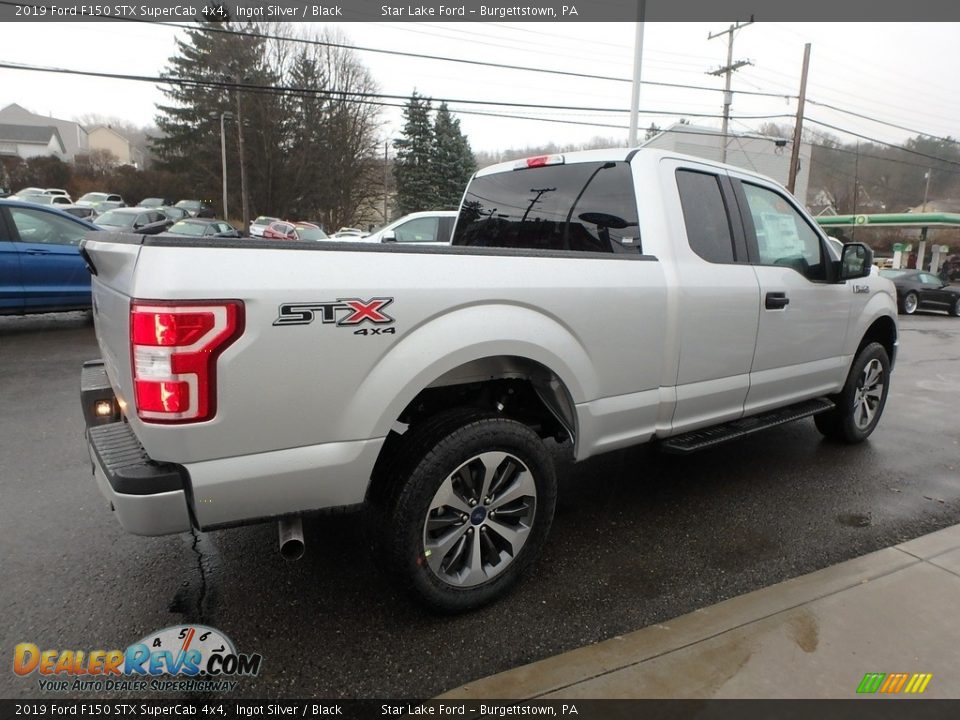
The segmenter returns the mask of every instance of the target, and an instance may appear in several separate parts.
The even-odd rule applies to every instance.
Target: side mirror
[[[381,242],[386,243],[392,243],[397,242],[396,235],[394,231],[388,231],[383,234],[381,238]]]
[[[873,262],[873,251],[863,243],[850,243],[844,245],[839,263],[839,271],[838,276],[840,281],[865,277],[870,275]]]
[[[141,229],[143,226],[143,224],[141,223],[134,223],[133,228],[134,230]]]

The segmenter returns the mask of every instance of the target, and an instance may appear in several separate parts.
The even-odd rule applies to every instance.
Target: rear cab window
[[[452,245],[617,254],[640,254],[638,212],[631,169],[628,161],[614,162],[591,162],[551,165],[514,170],[476,177],[471,181],[463,200],[452,240]]]

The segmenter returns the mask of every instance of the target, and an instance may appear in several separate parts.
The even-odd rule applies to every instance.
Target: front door
[[[851,285],[831,282],[830,257],[825,242],[785,193],[778,188],[744,180],[738,184],[738,196],[760,291],[758,336],[750,376],[750,387],[745,407],[746,414],[753,414],[774,407],[838,391],[845,379],[849,359],[842,355],[851,308]]]

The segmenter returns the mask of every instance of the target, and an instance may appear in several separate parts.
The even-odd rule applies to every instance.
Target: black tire
[[[955,300],[949,311],[949,315],[956,317],[960,317],[960,295]]]
[[[409,594],[432,610],[443,613],[458,613],[476,608],[502,597],[536,558],[546,541],[556,505],[557,481],[551,457],[538,435],[525,424],[493,414],[467,409],[454,409],[440,414],[408,430],[384,471],[385,490],[372,494],[370,518],[377,564],[389,573]],[[504,456],[489,486],[496,487],[498,479],[503,479],[502,488],[530,487],[534,493],[498,506],[493,491],[474,506],[469,516],[451,506],[435,507],[443,485],[465,489],[464,476],[477,477],[472,472],[482,458]],[[440,565],[442,560],[459,558],[470,564],[474,542],[480,544],[477,554],[482,575],[465,566],[460,573],[473,580],[468,584],[458,584],[456,563],[451,562],[449,575]],[[458,539],[449,547],[435,554],[427,549],[428,534],[435,532],[441,540],[455,535]],[[514,548],[498,531],[509,526],[519,547],[515,555],[502,548]],[[452,479],[453,474],[469,465],[469,472]],[[468,493],[459,493],[454,499],[461,504]],[[514,526],[514,515],[522,519]],[[502,515],[494,520],[498,507]]]
[[[846,382],[841,392],[831,398],[837,404],[833,410],[818,414],[814,418],[817,429],[827,438],[851,444],[862,442],[873,432],[882,414],[889,390],[890,364],[886,349],[880,343],[870,343],[862,349],[853,362]],[[877,385],[870,386],[873,370],[878,370],[877,379],[882,384],[877,390]],[[864,395],[865,382],[869,391]]]
[[[916,292],[910,291],[904,297],[900,303],[899,310],[901,314],[914,315],[919,307],[919,298]]]

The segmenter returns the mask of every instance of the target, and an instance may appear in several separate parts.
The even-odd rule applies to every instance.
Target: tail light
[[[200,422],[212,418],[216,411],[216,366],[219,355],[243,333],[244,307],[242,302],[230,300],[193,302],[134,301],[131,306],[131,338],[135,400],[138,417],[147,422],[162,423]]]
[[[563,164],[565,163],[565,157],[561,154],[556,154],[552,155],[547,155],[532,157],[520,160],[515,163],[513,169],[515,170],[540,167]]]

